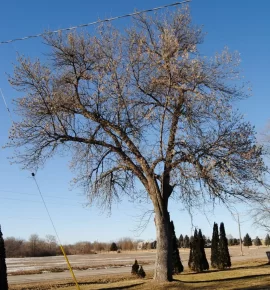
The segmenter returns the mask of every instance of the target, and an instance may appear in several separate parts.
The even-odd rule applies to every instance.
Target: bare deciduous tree
[[[21,121],[13,123],[9,145],[24,149],[17,153],[16,160],[31,168],[41,165],[56,153],[65,150],[72,152],[72,166],[79,172],[76,181],[84,187],[90,201],[98,200],[101,205],[109,205],[125,193],[136,197],[135,182],[140,181],[152,202],[155,214],[157,249],[155,279],[161,281],[172,280],[170,217],[168,210],[168,200],[174,193],[184,203],[190,205],[201,198],[220,199],[225,202],[231,197],[246,198],[255,198],[257,182],[265,170],[261,147],[257,146],[253,127],[248,123],[232,108],[235,101],[245,97],[245,90],[235,85],[238,77],[238,55],[225,50],[211,58],[200,56],[198,46],[202,41],[202,31],[192,25],[188,9],[175,12],[151,18],[144,15],[135,18],[133,27],[123,33],[109,26],[101,26],[95,35],[50,35],[44,39],[52,50],[50,62],[44,64],[21,57],[9,82],[17,89],[26,94],[15,101],[17,110],[22,117]]]
[[[247,210],[249,210],[249,213],[253,220],[253,224],[255,227],[259,227],[268,232],[270,231],[270,186],[269,182],[266,177],[261,185],[262,189],[264,193],[263,198],[256,202],[251,204],[251,207]],[[266,157],[265,160],[268,167],[269,168],[270,145],[270,123],[269,120],[265,127],[258,135],[258,139],[259,143],[263,146]]]
[[[29,248],[31,255],[31,256],[35,257],[37,253],[39,245],[40,245],[41,241],[38,235],[36,234],[32,234],[29,238]]]
[[[251,215],[254,221],[254,226],[259,227],[263,229],[267,232],[269,232],[270,230],[270,204],[269,206],[270,198],[266,199],[262,202],[254,204],[253,205],[250,211],[251,213]]]

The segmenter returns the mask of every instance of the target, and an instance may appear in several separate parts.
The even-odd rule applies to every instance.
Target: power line
[[[133,16],[141,14],[155,11],[183,4],[191,2],[191,0],[185,0],[187,1],[177,2],[173,3],[153,8],[145,10],[138,11],[119,16],[117,16],[105,19],[78,25],[76,26],[50,31],[45,32],[34,35],[29,35],[24,37],[18,38],[13,39],[5,41],[0,41],[0,45],[7,44],[18,41],[28,40],[28,39],[41,37],[52,33],[57,33],[61,32],[74,30],[80,28],[87,27],[93,25],[116,20]]]
[[[8,106],[5,98],[1,88],[0,87],[0,92],[5,106],[9,114],[9,116],[11,120],[12,121],[13,121],[12,116],[10,110]]]
[[[35,177],[35,175],[36,174],[32,173],[32,177],[36,185],[41,198],[48,215],[52,225],[58,241],[59,243],[60,249],[61,249],[68,266],[71,274],[75,283],[77,290],[80,290],[80,287],[78,283],[75,275],[68,259],[65,252],[61,242],[57,231],[51,216],[45,201],[42,194],[39,186]]]

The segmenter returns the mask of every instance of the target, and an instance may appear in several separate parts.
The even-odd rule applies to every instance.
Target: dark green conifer
[[[188,267],[193,270],[194,266],[193,267],[194,261],[194,247],[193,242],[194,244],[194,239],[192,239],[192,241],[190,243],[190,250],[188,263]],[[195,230],[196,232],[196,229]],[[197,233],[196,234],[197,236]]]
[[[267,246],[269,246],[270,244],[270,237],[268,233],[265,238],[264,244]]]
[[[248,247],[251,246],[252,246],[252,240],[248,233],[247,233],[244,238],[243,241],[243,245]]]
[[[201,261],[200,262],[202,265],[202,270],[209,270],[209,264],[207,260],[204,248],[205,246],[205,240],[206,240],[204,236],[202,234],[201,230],[199,229],[198,235],[198,239],[200,250],[200,257]]]
[[[201,262],[200,247],[197,229],[195,229],[193,239],[191,239],[190,246],[190,253],[188,265],[190,269],[196,272],[201,272],[203,271]]]
[[[257,235],[254,241],[254,245],[257,246],[257,247],[262,245],[262,243],[258,236]]]
[[[191,235],[189,239],[190,244],[192,244],[194,239],[195,238]]]
[[[179,243],[178,241],[179,248],[183,248],[184,246],[184,238],[182,234],[181,234],[179,238]]]
[[[233,246],[234,244],[234,240],[235,239],[232,238],[228,239],[228,244],[229,246]]]
[[[4,241],[3,236],[1,229],[1,225],[0,227],[0,289],[3,290],[8,290],[7,274],[6,261],[5,262],[6,257]]]
[[[218,224],[216,223],[214,223],[213,230],[211,246],[211,266],[214,268],[218,268],[219,262],[219,241]]]
[[[182,272],[183,272],[183,266],[180,258],[179,251],[177,246],[177,242],[174,225],[173,221],[171,221],[170,224],[171,228],[172,242],[172,261],[173,265],[172,266],[173,274],[178,274]]]
[[[227,241],[224,224],[223,221],[220,225],[220,229],[219,248],[219,261],[218,268],[221,269],[230,268],[231,266],[231,261],[228,246],[228,239]]]
[[[190,248],[190,241],[189,236],[185,235],[183,245],[184,248]]]
[[[194,235],[191,240],[190,245],[190,254],[189,258],[188,265],[190,269],[196,272],[201,272],[209,269],[209,265],[207,260],[206,257],[204,249],[204,240],[200,229],[198,234],[197,228],[196,230],[195,228]]]

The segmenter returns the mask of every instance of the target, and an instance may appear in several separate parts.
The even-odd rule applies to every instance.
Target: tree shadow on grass
[[[255,275],[250,275],[239,277],[235,277],[220,279],[203,280],[197,281],[183,281],[179,279],[175,280],[186,284],[192,284],[203,283],[220,282],[230,281],[243,280],[257,278],[269,277],[269,274],[257,274]],[[269,288],[270,290],[270,285]],[[254,289],[256,289],[255,287]]]
[[[253,265],[241,266],[237,267],[237,266],[233,268],[221,270],[217,270],[220,271],[225,271],[229,270],[230,271],[238,270],[249,269],[256,268],[265,267],[269,267],[270,269],[270,267],[269,263],[261,263],[263,264]]]
[[[131,288],[136,287],[140,285],[144,284],[144,282],[139,282],[141,283],[135,283],[131,285],[121,286],[103,288],[99,288],[99,290],[114,290],[129,289],[133,289]]]
[[[222,269],[213,269],[201,272],[197,272],[199,273],[193,272],[185,273],[185,275],[204,274],[202,273],[208,274],[206,273],[222,272],[239,270],[250,269],[254,268],[267,267],[267,265],[270,269],[270,264],[268,263],[261,263],[263,264],[255,265],[245,266],[241,266],[233,268],[229,268],[221,270]]]

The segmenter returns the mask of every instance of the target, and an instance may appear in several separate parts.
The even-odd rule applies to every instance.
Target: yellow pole
[[[67,263],[72,276],[77,288],[77,290],[80,290],[80,288],[78,284],[77,280],[74,273],[69,261],[67,256],[62,245],[60,245],[61,250],[65,258]]]

